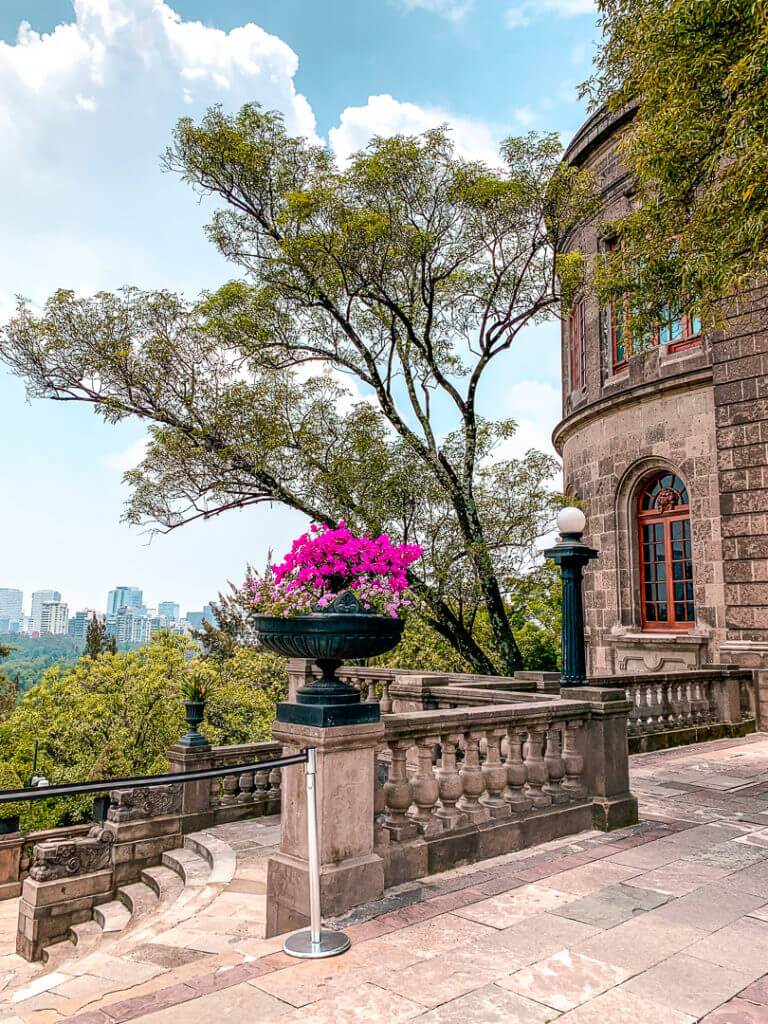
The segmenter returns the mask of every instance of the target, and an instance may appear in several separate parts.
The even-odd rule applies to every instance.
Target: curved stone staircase
[[[236,855],[228,845],[217,838],[204,832],[185,835],[182,847],[164,853],[162,865],[145,869],[139,881],[118,887],[114,899],[94,908],[92,920],[74,926],[70,929],[67,941],[48,946],[44,951],[43,962],[47,968],[86,954],[109,941],[110,948],[124,942],[141,940],[145,931],[173,927],[196,914],[213,900],[231,880],[235,873]]]

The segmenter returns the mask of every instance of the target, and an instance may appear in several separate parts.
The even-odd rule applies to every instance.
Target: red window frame
[[[671,312],[666,321],[670,338],[672,334],[672,324],[680,321],[680,337],[666,342],[667,351],[672,354],[701,345],[701,323],[698,317],[683,313],[680,317],[672,317]],[[622,344],[623,320],[619,304],[614,300],[610,306],[611,322],[612,371],[615,375],[627,366],[630,357],[627,353],[627,346]],[[650,333],[646,348],[658,346],[661,342],[661,334],[664,328],[660,327]],[[611,239],[605,244],[606,251],[611,252],[615,251],[619,245],[618,239]]]
[[[666,470],[655,474],[645,484],[638,497],[637,510],[640,575],[641,617],[643,631],[686,631],[695,625],[695,612],[690,509],[686,486],[674,473]],[[676,502],[672,505],[669,494],[676,491]],[[670,503],[659,501],[660,494]]]
[[[570,383],[571,381],[571,391],[578,390],[583,392],[586,388],[586,358],[585,335],[585,316],[584,299],[578,299],[574,305],[569,320]]]

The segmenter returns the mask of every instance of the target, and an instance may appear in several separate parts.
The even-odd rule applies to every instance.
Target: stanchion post
[[[284,942],[283,949],[289,955],[304,959],[314,959],[325,958],[343,953],[350,947],[350,938],[344,933],[321,927],[321,913],[319,855],[319,847],[316,786],[317,752],[315,747],[306,748],[307,760],[305,768],[307,806],[308,866],[310,897],[310,928],[293,933]]]

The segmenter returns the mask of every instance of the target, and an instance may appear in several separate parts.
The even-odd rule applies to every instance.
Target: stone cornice
[[[594,149],[619,128],[633,118],[637,108],[637,103],[633,101],[626,104],[616,111],[611,111],[605,105],[595,111],[579,129],[567,148],[562,160],[572,166],[582,166]]]
[[[650,398],[683,390],[693,390],[711,385],[713,374],[711,366],[687,371],[675,375],[644,382],[614,393],[583,406],[561,421],[553,430],[552,443],[561,456],[563,445],[568,436],[588,423],[615,409],[638,405]]]

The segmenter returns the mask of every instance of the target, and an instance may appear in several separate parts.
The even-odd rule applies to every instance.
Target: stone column
[[[592,686],[568,689],[568,699],[590,702],[590,710],[580,736],[584,765],[583,781],[593,799],[593,823],[595,828],[605,831],[636,824],[638,820],[638,804],[629,787],[627,724],[632,702],[627,699],[624,690]]]
[[[24,843],[24,836],[20,831],[3,835],[0,839],[0,901],[19,896],[21,889],[21,884],[19,877],[21,850]]]
[[[381,857],[374,852],[374,790],[377,750],[384,745],[384,725],[378,722],[324,728],[276,720],[273,729],[274,738],[283,743],[284,757],[297,753],[305,746],[317,748],[317,787],[321,909],[323,916],[337,915],[355,906],[382,897],[384,888],[384,866]],[[267,937],[306,926],[309,919],[309,891],[305,775],[303,764],[283,769],[283,792],[280,852],[269,859],[267,873]]]
[[[184,784],[181,788],[181,817],[194,816],[186,831],[195,831],[215,824],[213,811],[211,807],[211,779],[206,779]],[[214,767],[210,745],[190,747],[177,744],[166,751],[171,773],[187,773]]]

